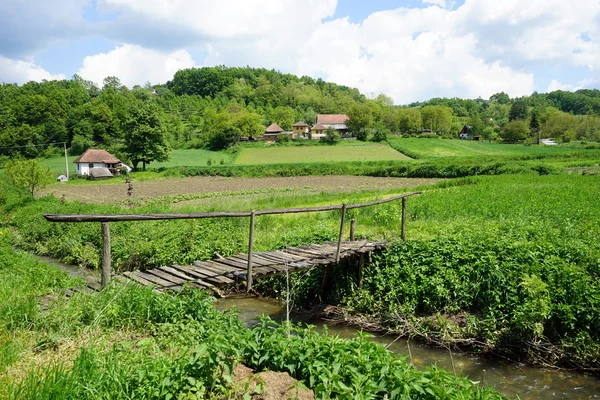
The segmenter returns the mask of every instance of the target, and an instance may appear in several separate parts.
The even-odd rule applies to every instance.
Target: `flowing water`
[[[394,352],[409,357],[409,344],[413,364],[418,367],[434,364],[453,372],[452,359],[457,373],[461,373],[474,381],[482,381],[498,390],[512,399],[517,395],[524,400],[543,399],[600,399],[600,377],[574,372],[543,369],[515,363],[495,358],[484,358],[455,352],[451,354],[445,349],[428,347],[413,341],[409,343],[403,339],[385,335],[379,335],[371,339],[387,347]],[[219,309],[235,308],[239,313],[240,319],[250,326],[258,322],[261,315],[268,315],[275,320],[284,320],[286,308],[274,301],[255,297],[240,296],[226,298],[217,300],[216,304]],[[329,333],[345,337],[353,337],[358,330],[352,327],[341,325],[328,326]],[[310,323],[321,330],[324,325],[322,321],[306,321],[304,315],[292,313],[290,319],[296,322]]]
[[[453,363],[457,373],[461,373],[474,381],[482,381],[498,390],[510,398],[514,398],[517,394],[522,400],[545,399],[600,399],[600,377],[575,372],[544,369],[514,363],[495,358],[485,358],[459,353],[450,353],[444,349],[428,347],[415,342],[384,335],[372,337],[373,341],[389,347],[394,352],[409,357],[409,344],[413,364],[418,367],[434,364],[453,372]],[[250,326],[258,322],[261,315],[267,315],[276,320],[285,319],[285,307],[273,300],[246,296],[234,296],[215,301],[217,308],[223,310],[234,307],[238,312],[240,319]],[[98,282],[100,278],[100,271],[71,266],[49,257],[36,256],[44,263],[64,270],[72,276],[83,279],[87,282]],[[329,333],[345,337],[353,337],[358,330],[352,327],[341,325],[328,326]],[[307,321],[303,315],[292,313],[290,318],[295,322],[311,323],[321,330],[324,325],[322,321]]]

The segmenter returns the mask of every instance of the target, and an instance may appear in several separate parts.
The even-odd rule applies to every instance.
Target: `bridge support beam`
[[[101,287],[104,288],[109,284],[111,277],[111,252],[110,235],[109,222],[102,222],[101,224],[103,247],[101,265],[102,270],[101,273]]]
[[[253,252],[254,231],[255,219],[255,211],[252,211],[250,217],[249,239],[248,252],[247,275],[246,274],[247,291],[249,292],[252,288],[252,274]]]

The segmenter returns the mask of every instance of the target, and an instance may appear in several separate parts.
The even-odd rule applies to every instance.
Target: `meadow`
[[[241,165],[280,164],[331,162],[364,161],[381,161],[409,159],[407,157],[384,144],[365,144],[358,146],[337,145],[327,146],[291,146],[287,147],[279,146],[273,146],[266,148],[242,148],[234,164]]]
[[[585,150],[599,150],[599,146],[592,144],[591,145],[578,143],[568,144],[562,144],[555,146],[512,144],[492,143],[481,141],[450,139],[408,138],[395,136],[391,136],[387,138],[390,146],[402,153],[412,158],[419,159],[424,159],[454,157],[518,157],[553,156],[578,152]]]

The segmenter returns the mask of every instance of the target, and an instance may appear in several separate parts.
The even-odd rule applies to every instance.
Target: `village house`
[[[317,139],[317,140],[323,137],[325,137],[325,132],[327,128],[322,124],[318,123],[311,128],[311,138],[313,139]]]
[[[316,121],[316,126],[319,125],[323,126],[325,130],[330,127],[331,127],[341,134],[344,135],[348,133],[348,128],[346,123],[350,118],[345,114],[318,114]]]
[[[309,127],[304,121],[300,121],[293,124],[293,133],[298,137],[307,135],[309,131]]]
[[[472,139],[472,126],[466,125],[462,128],[462,129],[459,134],[459,138],[462,139]]]
[[[274,123],[273,123],[268,127],[266,129],[264,135],[264,139],[269,140],[276,140],[279,134],[285,133],[284,132],[284,131],[278,124]]]
[[[105,178],[109,178],[120,173],[121,161],[105,150],[97,149],[88,149],[80,156],[74,160],[76,167],[77,176],[87,176],[93,179]]]

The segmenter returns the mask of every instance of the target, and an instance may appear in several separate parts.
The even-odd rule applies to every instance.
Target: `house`
[[[97,149],[88,149],[80,156],[74,160],[76,167],[77,176],[84,176],[93,177],[100,174],[97,170],[100,169],[105,169],[108,171],[103,171],[102,175],[110,174],[110,176],[101,176],[104,177],[111,177],[120,173],[121,161],[105,150]]]
[[[299,121],[292,125],[293,129],[293,133],[297,136],[305,136],[307,135],[309,131],[309,127],[308,126],[305,122],[301,121]]]
[[[328,129],[323,124],[317,123],[311,129],[311,138],[314,139],[319,139],[326,136],[325,131]]]
[[[345,114],[317,114],[316,125],[323,125],[325,130],[330,127],[333,127],[337,131],[343,135],[348,132],[348,128],[346,124],[350,118]]]
[[[279,134],[285,133],[284,132],[284,131],[278,124],[274,123],[273,123],[268,127],[267,127],[264,134],[264,138],[268,140],[276,140]]]
[[[462,129],[459,134],[459,138],[462,139],[473,139],[472,130],[472,126],[466,125],[462,128]]]

